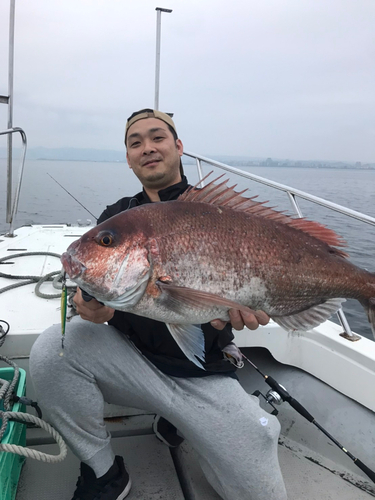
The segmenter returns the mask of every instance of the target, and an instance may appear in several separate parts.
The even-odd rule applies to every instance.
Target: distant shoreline
[[[252,164],[236,163],[232,161],[227,163],[227,165],[240,168],[249,168],[253,167],[258,168],[291,168],[314,169],[325,169],[350,170],[375,170],[375,166],[349,166],[351,165],[333,166],[325,165],[319,166],[297,165],[270,165]],[[73,162],[103,163],[112,163],[127,164],[127,162],[122,160],[102,160],[68,159],[40,158],[29,160],[30,161],[50,161]],[[187,162],[183,161],[183,165],[196,165],[196,162]]]
[[[224,161],[227,165],[239,168],[283,168],[320,169],[353,170],[362,171],[375,170],[375,164],[359,166],[351,165],[326,165],[287,165],[283,164],[279,165],[275,160],[275,164],[254,164],[239,160],[238,162],[230,161]],[[68,162],[104,163],[111,163],[128,164],[125,160],[109,160],[102,159],[98,160],[77,158],[75,159],[47,158],[41,158],[26,159],[26,162],[31,161],[45,161]],[[190,165],[196,165],[196,162],[184,161],[183,159],[183,164],[187,166]],[[0,160],[6,160],[6,156],[0,156]],[[14,160],[20,160],[16,157],[13,157]],[[221,159],[216,161],[222,161]]]

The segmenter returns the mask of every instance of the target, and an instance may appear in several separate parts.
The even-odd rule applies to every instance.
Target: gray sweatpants
[[[215,375],[202,378],[180,378],[167,376],[161,372],[138,351],[128,339],[114,328],[106,325],[97,325],[75,317],[67,326],[64,353],[61,357],[61,336],[60,325],[54,325],[42,334],[33,346],[30,359],[30,371],[40,405],[43,409],[47,420],[60,432],[75,455],[94,469],[98,477],[105,473],[113,463],[114,458],[109,435],[103,419],[104,402],[147,410],[159,414],[175,425],[197,452],[201,466],[208,480],[224,500],[286,500],[286,493],[278,462],[277,444],[280,427],[278,420],[261,409],[256,398],[246,393],[237,381],[229,377]]]

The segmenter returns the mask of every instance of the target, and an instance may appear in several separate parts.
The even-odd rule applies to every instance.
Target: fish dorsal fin
[[[184,192],[177,200],[181,201],[206,203],[217,206],[225,207],[289,225],[310,235],[331,246],[345,246],[346,244],[344,240],[332,230],[317,222],[308,220],[304,218],[294,218],[281,211],[274,210],[274,207],[269,207],[264,205],[267,201],[262,202],[254,200],[258,197],[256,196],[248,198],[242,195],[249,189],[241,191],[234,191],[237,185],[227,186],[228,180],[217,183],[225,174],[223,174],[202,188],[197,187],[200,183]],[[333,252],[343,257],[347,257],[346,253],[336,248],[332,248]],[[212,172],[203,179],[203,180],[209,176]]]

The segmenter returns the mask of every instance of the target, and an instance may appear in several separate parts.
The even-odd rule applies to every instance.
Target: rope
[[[3,400],[4,408],[6,410],[11,410],[11,405],[10,400],[19,378],[19,369],[17,365],[11,360],[8,357],[0,355],[0,360],[2,360],[10,366],[14,368],[14,375],[12,381],[10,382],[0,379],[3,384],[0,393],[0,401]],[[7,324],[7,328],[5,331],[0,324],[0,347],[4,344],[6,336],[10,329],[10,325],[4,320],[0,320],[1,323]],[[3,433],[4,422],[0,430],[0,441],[5,431]]]
[[[57,298],[61,297],[61,293],[53,294],[46,294],[42,292],[40,292],[40,288],[43,283],[49,280],[54,276],[58,278],[62,277],[62,275],[61,271],[55,271],[50,273],[49,273],[40,279],[36,285],[35,290],[36,295],[41,298],[47,298],[45,299],[53,298]],[[56,282],[54,278],[53,283],[54,286]],[[56,285],[55,288],[57,288]]]
[[[0,412],[0,414],[2,418],[2,424],[0,430],[0,437],[1,435],[0,442],[1,442],[2,437],[5,433],[7,428],[8,423],[8,419],[9,420],[7,415],[6,412]]]
[[[19,377],[19,368],[15,363],[5,356],[0,356],[0,360],[2,360],[14,368],[14,373],[12,381],[9,385],[4,397],[4,408],[5,410],[9,410],[11,409],[11,405],[10,400],[18,381]],[[0,434],[0,439],[2,436],[2,434]]]
[[[4,411],[0,410],[0,418],[2,422],[0,430],[0,452],[8,452],[49,463],[56,463],[64,460],[67,454],[67,448],[65,443],[59,433],[48,424],[39,418],[27,413],[10,411],[12,406],[11,400],[19,377],[19,367],[11,360],[5,356],[0,355],[0,359],[9,365],[14,368],[14,374],[11,382],[0,378],[0,401],[3,401]],[[59,455],[54,455],[46,454],[33,449],[11,444],[2,444],[1,440],[5,433],[10,420],[22,423],[31,423],[41,428],[52,435],[59,447]],[[0,348],[5,341],[6,336],[10,329],[10,324],[3,320],[0,320]],[[1,323],[5,324],[7,328],[5,331]]]
[[[40,452],[33,449],[10,444],[0,444],[0,451],[11,452],[19,455],[49,463],[57,463],[65,459],[67,452],[67,446],[58,432],[47,423],[37,417],[34,416],[27,413],[17,412],[0,412],[0,416],[7,421],[11,419],[20,422],[32,423],[41,428],[52,435],[59,447],[60,451],[59,455],[52,455]]]
[[[53,271],[43,276],[17,275],[13,275],[1,272],[0,273],[0,277],[16,280],[26,280],[19,283],[15,283],[0,289],[0,294],[13,289],[36,282],[35,293],[38,297],[48,299],[57,298],[61,297],[61,293],[51,294],[47,294],[40,291],[40,288],[43,283],[47,281],[52,281],[53,287],[57,289],[61,289],[61,285],[59,281],[62,276],[61,271]],[[52,252],[25,252],[21,253],[9,255],[0,259],[0,264],[9,260],[26,256],[34,256],[41,255],[52,256],[60,259],[62,255]],[[50,279],[54,277],[54,280]]]

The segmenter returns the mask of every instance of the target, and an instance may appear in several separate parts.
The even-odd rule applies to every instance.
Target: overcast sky
[[[298,159],[318,159],[375,162],[375,0],[164,0],[160,3],[147,0],[35,0],[31,2],[16,0],[15,77],[14,125],[24,127],[31,147],[73,147],[122,150],[125,119],[136,109],[154,106],[156,6],[173,9],[173,14],[162,14],[162,36],[160,109],[172,113],[186,150],[206,155],[238,155]],[[7,53],[9,1],[2,0],[0,7],[0,94],[7,94]],[[0,105],[0,128],[6,128],[6,106]]]

